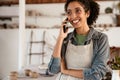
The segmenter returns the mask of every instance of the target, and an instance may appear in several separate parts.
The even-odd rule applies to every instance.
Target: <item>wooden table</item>
[[[55,80],[56,76],[57,75],[53,76],[44,76],[42,75],[37,78],[35,78],[25,77],[27,76],[23,77],[18,77],[18,80]]]

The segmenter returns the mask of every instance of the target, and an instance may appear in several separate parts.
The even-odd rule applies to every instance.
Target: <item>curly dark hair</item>
[[[87,19],[88,26],[89,25],[91,25],[96,22],[97,19],[99,14],[99,4],[92,0],[67,0],[64,7],[65,11],[66,12],[67,12],[67,8],[69,4],[70,3],[74,1],[76,1],[83,5],[83,7],[85,11],[85,12],[90,11],[90,15]]]

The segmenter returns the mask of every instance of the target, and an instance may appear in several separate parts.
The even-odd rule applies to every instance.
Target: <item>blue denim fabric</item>
[[[107,62],[109,58],[110,51],[109,46],[108,38],[106,34],[96,31],[94,28],[90,27],[90,30],[85,41],[84,45],[89,44],[91,39],[92,39],[93,43],[93,57],[92,64],[91,68],[83,70],[84,78],[84,80],[99,80],[103,77],[104,77],[107,71],[108,71],[107,66]],[[57,73],[60,72],[60,60],[61,59],[52,57],[48,66],[48,68],[49,72],[53,73]],[[67,37],[64,39],[61,52],[61,55],[64,59],[65,57],[66,49],[68,40],[71,40],[74,45],[78,45],[77,44],[75,41],[75,29],[73,32],[69,33]]]

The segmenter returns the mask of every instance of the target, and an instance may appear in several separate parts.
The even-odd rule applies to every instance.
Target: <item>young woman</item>
[[[99,6],[95,1],[91,0],[67,0],[65,4],[65,10],[67,15],[67,19],[65,20],[61,26],[60,31],[54,51],[51,59],[49,64],[48,71],[55,74],[56,73],[60,72],[56,80],[101,80],[107,72],[107,64],[106,64],[109,57],[109,48],[108,39],[106,35],[102,33],[95,30],[94,29],[92,26],[92,25],[96,20],[99,14]],[[66,24],[66,22],[70,22],[72,25],[75,31],[68,33],[68,28],[65,33],[63,30],[63,28]]]

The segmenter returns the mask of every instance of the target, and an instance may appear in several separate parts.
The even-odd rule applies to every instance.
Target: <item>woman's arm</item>
[[[63,26],[67,25],[64,23],[67,21],[64,21],[60,29],[59,36],[58,36],[56,44],[53,52],[52,57],[49,63],[48,67],[48,71],[54,73],[58,73],[60,70],[60,64],[61,54],[61,50],[63,43],[64,38],[67,36],[68,32],[68,29],[64,34],[63,30]]]
[[[101,34],[98,36],[99,38],[97,41],[97,47],[96,45],[97,48],[96,49],[98,49],[93,51],[97,51],[93,53],[95,53],[94,56],[91,68],[90,69],[86,69],[82,72],[84,72],[84,79],[87,80],[99,80],[104,77],[108,69],[107,66],[107,62],[109,58],[110,52],[109,44],[107,35],[103,34]],[[95,49],[95,46],[94,48]]]
[[[63,41],[64,38],[60,37],[58,37],[57,42],[54,49],[53,54],[52,56],[56,58],[61,58],[61,49]]]
[[[67,36],[68,32],[68,28],[65,33],[63,30],[63,27],[66,26],[67,21],[65,19],[64,22],[63,22],[61,27],[60,28],[59,36],[58,36],[56,44],[54,49],[53,54],[52,56],[56,58],[61,58],[61,51],[62,45],[64,38]]]
[[[61,73],[62,73],[75,77],[79,78],[83,78],[83,70],[77,70],[71,69],[67,69],[65,65],[65,62],[62,58],[61,61]]]

